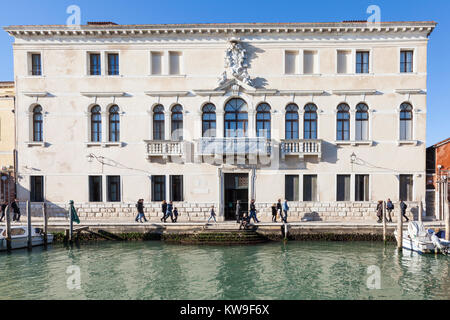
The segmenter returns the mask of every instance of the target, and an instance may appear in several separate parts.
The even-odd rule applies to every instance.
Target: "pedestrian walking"
[[[261,222],[257,219],[256,210],[255,201],[253,198],[251,201],[250,207],[250,211],[249,220],[250,222],[252,218],[254,221],[254,222],[258,223]]]
[[[208,220],[208,224],[211,220],[212,218],[216,224],[217,223],[215,209],[214,211],[214,206],[212,206],[210,212],[210,216]]]
[[[277,221],[277,204],[274,203],[271,208],[272,210],[272,222],[276,223]]]
[[[242,217],[241,216],[241,211],[240,200],[237,200],[236,208],[235,213],[236,219],[236,223],[240,223]]]
[[[376,210],[378,219],[377,223],[381,223],[382,222],[383,212],[383,202],[381,199],[379,202],[378,200],[377,208]]]
[[[13,221],[15,221],[20,222],[21,212],[20,214],[20,209],[17,203],[17,199],[14,199],[12,203],[11,202],[11,206],[12,208],[14,213],[13,217]]]
[[[388,198],[387,202],[386,207],[388,214],[389,217],[388,222],[392,222],[392,218],[391,214],[394,209],[394,206],[390,198]]]
[[[286,223],[287,223],[288,212],[289,210],[288,202],[286,199],[283,205],[283,209],[284,215],[281,216],[283,222]]]
[[[166,214],[164,218],[164,223],[166,223],[166,220],[170,217],[173,224],[174,220],[173,213],[173,203],[171,200],[168,205],[167,203],[167,210]]]
[[[406,222],[409,222],[409,218],[406,215],[406,211],[407,207],[406,202],[405,204],[403,200],[401,200],[400,204],[401,212],[402,216],[406,219]]]
[[[139,199],[136,205],[136,206],[138,213],[138,214],[135,220],[138,222],[143,223],[142,218],[146,222],[148,221],[145,216],[144,209],[144,199]]]
[[[179,212],[178,214],[178,209],[175,207],[173,211],[173,217],[174,215],[173,223],[176,223],[178,218]]]
[[[277,206],[277,211],[279,215],[281,220],[283,220],[282,217],[283,217],[282,212],[282,206],[281,199],[278,199]]]
[[[0,222],[3,222],[3,220],[5,217],[5,213],[7,205],[7,202],[6,201],[2,203],[1,208],[1,213]]]
[[[162,215],[161,222],[163,222],[164,221],[165,223],[165,219],[167,212],[167,204],[166,200],[163,200],[162,205]]]

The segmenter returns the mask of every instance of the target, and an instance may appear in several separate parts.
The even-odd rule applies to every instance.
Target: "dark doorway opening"
[[[235,214],[237,201],[240,200],[241,206],[241,213],[248,212],[249,198],[249,174],[225,174],[225,220],[236,220],[236,216]]]

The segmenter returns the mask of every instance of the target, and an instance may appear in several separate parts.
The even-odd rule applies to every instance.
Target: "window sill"
[[[410,145],[417,146],[418,144],[418,140],[398,140],[397,143],[398,146],[405,145]]]
[[[168,74],[155,75],[151,74],[147,76],[151,78],[185,78],[188,76],[185,74],[176,74],[172,75]]]
[[[123,143],[121,142],[86,142],[86,146],[89,147],[104,147],[102,148],[111,147],[122,147],[123,145]]]
[[[373,142],[372,140],[358,141],[340,141],[336,140],[334,143],[337,145],[348,145],[355,146],[362,145],[373,146]]]
[[[46,145],[46,143],[44,142],[37,142],[29,141],[31,142],[26,142],[26,145],[29,147],[45,147]]]
[[[307,74],[303,73],[301,74],[284,74],[284,76],[289,77],[299,77],[316,76],[322,76],[322,74],[320,73],[315,73]]]

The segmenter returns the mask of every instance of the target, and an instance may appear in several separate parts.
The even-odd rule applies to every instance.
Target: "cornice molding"
[[[181,96],[185,96],[189,95],[190,92],[188,91],[149,91],[145,92],[146,95],[154,97],[168,97]]]
[[[337,23],[274,23],[210,24],[191,24],[169,25],[109,25],[95,26],[91,25],[73,26],[58,25],[26,26],[10,26],[3,29],[12,36],[17,37],[25,36],[30,37],[78,36],[93,37],[104,36],[133,37],[152,35],[195,35],[202,34],[206,35],[219,34],[225,35],[248,34],[308,34],[312,33],[325,34],[360,33],[422,33],[428,36],[437,25],[435,22],[421,21],[423,22],[383,22],[378,24],[361,22]]]

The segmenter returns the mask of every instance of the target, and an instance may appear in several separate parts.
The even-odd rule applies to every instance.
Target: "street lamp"
[[[351,156],[350,155],[351,163],[355,163],[357,159],[357,157],[355,153],[353,152]]]

